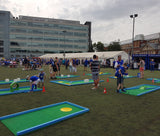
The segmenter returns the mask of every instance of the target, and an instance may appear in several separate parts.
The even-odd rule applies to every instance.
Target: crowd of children
[[[8,66],[9,65],[13,62],[16,62],[16,64],[20,63],[20,66],[24,66],[24,69],[27,70],[32,69],[36,69],[40,70],[40,74],[29,77],[28,75],[27,79],[29,79],[31,84],[31,90],[33,90],[33,88],[37,88],[37,84],[39,86],[44,86],[44,81],[46,77],[46,75],[43,69],[42,70],[42,65],[49,65],[49,74],[50,74],[49,78],[52,79],[56,79],[56,76],[60,76],[61,74],[61,65],[65,66],[65,67],[67,70],[69,66],[69,72],[72,74],[76,74],[77,72],[77,67],[81,64],[85,65],[84,66],[84,71],[87,71],[88,67],[90,67],[92,74],[92,78],[94,81],[94,87],[91,89],[97,89],[99,85],[99,77],[100,67],[100,63],[98,60],[98,56],[94,55],[93,58],[81,60],[82,61],[80,64],[80,60],[75,58],[67,59],[60,59],[56,57],[54,59],[52,58],[48,59],[50,60],[45,60],[38,58],[30,58],[26,57],[22,59],[10,60],[5,60],[5,59],[0,61],[0,65],[4,65]],[[127,75],[128,75],[127,70],[129,66],[122,60],[121,55],[119,55],[117,61],[112,62],[114,63],[113,67],[115,70],[115,75],[117,78],[117,93],[119,93],[121,91],[125,92],[124,85],[124,76]],[[145,63],[143,59],[141,57],[138,64],[140,73],[140,78],[144,78],[144,71]],[[150,69],[152,73],[154,70],[155,63],[153,59],[151,59],[150,64]]]

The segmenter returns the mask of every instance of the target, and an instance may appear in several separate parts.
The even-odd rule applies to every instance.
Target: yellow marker
[[[63,81],[58,81],[59,83],[63,83]]]
[[[103,72],[98,73],[101,74],[103,74]]]
[[[64,84],[71,85],[70,83],[66,83]]]
[[[62,112],[68,112],[72,111],[72,108],[66,107],[64,107],[60,109]]]

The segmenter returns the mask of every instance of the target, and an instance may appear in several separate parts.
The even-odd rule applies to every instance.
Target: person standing
[[[58,79],[56,77],[57,71],[58,73],[58,68],[57,61],[55,59],[53,66],[52,64],[53,72],[53,73],[51,78],[54,79]]]
[[[100,67],[98,59],[98,56],[94,55],[93,56],[93,62],[91,64],[92,78],[94,81],[94,85],[96,85],[92,88],[93,90],[98,88],[99,80],[99,75]]]
[[[76,59],[75,57],[72,61],[72,66],[73,74],[76,74],[77,70],[76,65]]]
[[[120,56],[119,54],[118,59],[115,63],[114,68],[116,68],[122,66],[124,62],[121,58],[121,54]]]
[[[124,89],[124,84],[123,86],[124,82],[124,77],[123,76],[127,74],[126,71],[125,66],[126,68],[126,63],[123,64],[123,65],[117,68],[116,67],[116,71],[115,75],[117,78],[117,93],[121,92],[120,91],[121,88],[121,91],[126,92]]]
[[[84,62],[84,71],[87,71],[88,62],[87,57]]]
[[[73,67],[72,69],[73,65],[72,59],[70,59],[69,62],[69,69],[71,74],[73,70],[72,71]]]
[[[150,64],[150,68],[151,72],[154,72],[154,68],[155,64],[154,59],[151,59]]]
[[[40,88],[40,83],[42,83],[42,88],[44,85],[44,80],[46,79],[46,75],[43,69],[40,69],[39,78],[40,79],[39,86]]]
[[[66,71],[68,69],[69,63],[69,59],[65,59],[65,65]]]
[[[143,59],[141,58],[140,57],[139,67],[140,65],[139,69],[140,73],[140,78],[144,78],[144,69],[145,63]]]
[[[57,65],[58,66],[57,73],[60,77],[61,74],[60,69],[61,64],[59,59],[57,58],[59,57],[54,58],[56,59]]]

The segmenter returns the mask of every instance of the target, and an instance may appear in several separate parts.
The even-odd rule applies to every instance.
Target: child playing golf
[[[39,80],[38,76],[35,75],[30,77],[28,76],[25,78],[28,80],[30,80],[30,88],[33,93],[33,89],[37,89],[37,84],[39,83],[40,79]]]
[[[116,68],[116,72],[115,75],[117,78],[117,93],[121,92],[119,91],[120,89],[124,92],[126,92],[124,89],[123,84],[124,80],[123,75],[126,75],[126,69],[125,71],[126,63],[123,64],[123,65]]]

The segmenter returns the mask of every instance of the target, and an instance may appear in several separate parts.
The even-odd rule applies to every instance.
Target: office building
[[[27,56],[32,57],[36,57],[49,53],[63,53],[65,57],[65,53],[84,52],[88,52],[91,45],[91,22],[87,22],[84,24],[80,24],[80,21],[64,20],[60,19],[46,18],[38,17],[24,16],[14,17],[11,12],[7,11],[0,11],[0,57],[11,58],[9,57],[14,57],[19,58]]]

